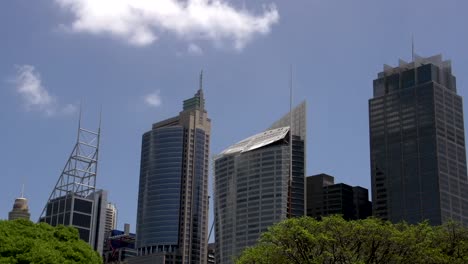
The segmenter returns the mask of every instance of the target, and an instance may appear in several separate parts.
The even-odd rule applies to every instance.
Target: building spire
[[[21,198],[24,198],[24,182],[22,185],[21,194]]]
[[[415,57],[414,42],[414,36],[412,33],[411,39],[412,55],[412,60],[414,63]]]
[[[203,68],[200,73],[199,84],[199,90],[202,91],[203,89]]]

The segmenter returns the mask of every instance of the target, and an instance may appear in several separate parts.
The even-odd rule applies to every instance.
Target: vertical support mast
[[[290,77],[289,81],[290,95],[290,99],[289,120],[289,127],[290,125],[289,134],[290,149],[289,158],[289,202],[288,200],[289,206],[289,216],[293,215],[292,214],[292,196],[293,170],[292,163],[293,165],[292,158],[292,152],[293,144],[292,140],[293,120],[292,122],[293,115],[292,111],[293,95],[292,65],[290,65]]]
[[[291,146],[290,151],[290,180],[292,183],[292,133],[293,127],[292,129],[293,123],[292,119],[293,115],[292,113],[293,95],[293,88],[292,65],[290,65],[290,84],[289,82],[290,90],[290,107],[289,111],[290,131],[290,142]]]
[[[201,70],[199,80],[199,90],[203,90],[203,70]]]

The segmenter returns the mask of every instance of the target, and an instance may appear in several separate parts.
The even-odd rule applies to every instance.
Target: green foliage
[[[468,230],[460,225],[450,222],[442,226],[434,227],[425,222],[415,225],[411,225],[404,223],[394,224],[374,218],[369,218],[364,220],[346,221],[338,216],[325,217],[320,221],[307,217],[287,219],[271,227],[261,237],[257,245],[246,249],[235,263],[239,264],[296,263],[338,264],[347,263],[365,264],[406,263],[468,263]]]
[[[53,227],[45,223],[35,224],[29,221],[25,220],[4,221],[0,220],[0,264],[7,263],[12,264],[35,263],[39,264],[84,263],[89,264],[98,263],[102,263],[101,257],[85,242],[79,239],[79,235],[77,230],[71,227],[67,227],[63,226]]]

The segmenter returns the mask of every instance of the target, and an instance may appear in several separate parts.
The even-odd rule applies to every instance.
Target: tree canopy
[[[308,217],[287,219],[271,227],[263,234],[256,245],[245,250],[237,260],[236,264],[298,263],[324,263],[328,264],[357,263],[361,264],[410,263],[468,263],[468,230],[457,223],[449,222],[441,226],[431,226],[426,222],[415,225],[410,225],[405,223],[393,224],[387,221],[371,218],[363,220],[347,221],[338,216],[324,217],[321,221]]]
[[[36,224],[26,220],[19,219],[12,221],[0,220],[0,263],[18,264],[23,263],[45,263],[49,264],[62,263],[85,263],[87,264],[102,263],[101,256],[85,242],[79,239],[78,231],[75,228],[62,226],[53,227],[45,223]]]

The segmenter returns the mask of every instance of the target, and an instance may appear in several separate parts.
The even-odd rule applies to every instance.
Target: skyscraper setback
[[[266,231],[268,227],[289,217],[303,216],[305,209],[304,194],[305,170],[306,106],[305,102],[295,108],[292,112],[281,119],[267,130],[243,140],[229,147],[216,157],[214,162],[215,186],[214,191],[215,215],[216,263],[224,264],[231,263],[246,247],[254,245],[262,232]]]
[[[178,116],[153,124],[152,129],[143,135],[142,144],[137,219],[137,235],[136,246],[141,260],[146,257],[152,260],[156,254],[166,263],[206,263],[207,252],[208,206],[208,170],[211,121],[207,115],[202,86],[202,76],[200,76],[200,87],[195,96],[183,102],[183,109]]]
[[[375,216],[396,222],[404,220],[412,224],[428,219],[431,224],[440,224],[450,218],[468,225],[468,189],[462,99],[457,93],[456,80],[452,74],[450,61],[443,61],[440,54],[429,58],[415,57],[413,62],[407,63],[401,60],[398,67],[384,66],[384,71],[378,74],[378,78],[374,82],[374,96],[369,102],[370,144],[373,209]]]

